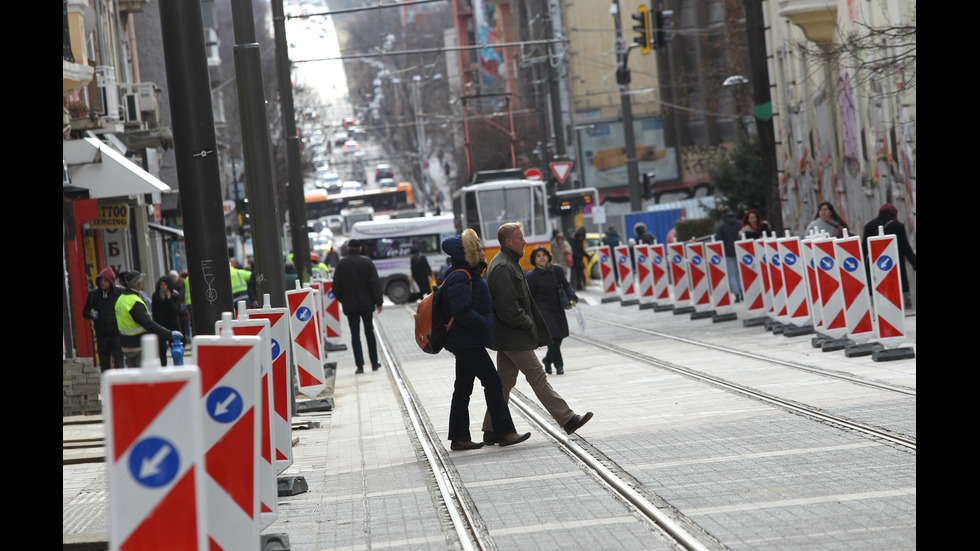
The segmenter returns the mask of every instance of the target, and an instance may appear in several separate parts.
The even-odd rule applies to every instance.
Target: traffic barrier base
[[[712,322],[716,323],[728,321],[732,321],[737,319],[737,314],[734,312],[730,312],[723,314],[715,314],[712,318]]]
[[[765,325],[768,319],[764,317],[758,317],[754,318],[743,320],[743,327],[751,327],[761,325]]]
[[[303,413],[325,411],[332,411],[334,404],[333,398],[316,398],[296,403],[297,413]]]
[[[905,359],[911,359],[915,358],[915,353],[913,348],[907,347],[892,348],[890,349],[883,346],[873,348],[872,357],[873,361],[889,361]]]
[[[869,343],[858,344],[856,343],[845,346],[845,357],[856,357],[873,355],[876,348],[880,348],[881,344],[874,342],[867,342]]]

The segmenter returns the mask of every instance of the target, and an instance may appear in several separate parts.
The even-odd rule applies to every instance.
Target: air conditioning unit
[[[111,120],[119,120],[119,91],[116,83],[114,67],[110,66],[97,66],[95,69],[95,77],[100,96],[102,107],[101,115]]]
[[[159,96],[161,89],[153,83],[149,82],[141,83],[123,83],[119,85],[119,93],[123,101],[124,113],[126,122],[145,122],[148,128],[154,128],[159,126],[160,114],[160,107]]]

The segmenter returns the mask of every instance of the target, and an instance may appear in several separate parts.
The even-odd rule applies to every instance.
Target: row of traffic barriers
[[[810,343],[826,352],[844,350],[847,357],[869,355],[876,361],[915,358],[914,349],[900,346],[906,342],[904,303],[900,274],[901,266],[896,237],[879,229],[879,235],[870,237],[863,244],[859,236],[830,237],[825,234],[812,234],[802,238],[786,233],[784,237],[764,233],[759,239],[744,239],[734,242],[741,289],[732,290],[722,242],[712,240],[612,247],[606,245],[598,247],[604,303],[619,301],[622,305],[690,315],[691,319],[711,318],[715,322],[736,320],[738,315],[733,311],[733,295],[742,295],[749,318],[743,321],[744,326],[765,325],[766,329],[788,337],[815,334]]]
[[[237,320],[227,311],[215,325],[215,334],[194,337],[194,365],[183,365],[179,346],[175,346],[173,367],[161,367],[156,335],[146,334],[142,340],[142,367],[105,371],[102,392],[105,416],[109,493],[109,549],[145,550],[156,549],[208,550],[288,549],[288,538],[283,534],[260,534],[278,518],[277,497],[305,492],[308,488],[303,477],[279,477],[292,463],[292,416],[295,411],[319,411],[332,409],[332,399],[317,398],[326,387],[326,350],[343,346],[329,341],[340,339],[339,306],[332,293],[330,280],[317,280],[285,292],[287,308],[274,308],[265,294],[263,307],[248,309],[239,301]],[[310,398],[302,403],[294,401],[293,388]]]

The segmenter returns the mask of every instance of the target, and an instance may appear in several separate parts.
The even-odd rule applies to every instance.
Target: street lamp
[[[737,119],[744,130],[748,131],[746,123],[740,112],[743,97],[744,97],[745,86],[750,82],[748,78],[741,75],[733,75],[726,78],[722,84],[731,90],[735,104],[734,114]]]

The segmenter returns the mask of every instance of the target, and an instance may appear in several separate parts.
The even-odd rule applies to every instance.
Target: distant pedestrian
[[[833,205],[826,201],[819,204],[817,212],[814,217],[813,221],[806,227],[805,236],[813,232],[819,233],[823,231],[827,233],[830,237],[837,238],[843,237],[845,230],[850,231],[845,222],[837,213]]]
[[[867,223],[863,228],[862,243],[866,255],[868,254],[867,245],[867,238],[879,236],[879,227],[883,227],[885,235],[895,235],[899,258],[897,262],[900,267],[899,271],[903,293],[909,293],[910,289],[906,267],[906,262],[911,266],[912,270],[916,270],[916,255],[909,242],[905,226],[897,220],[898,210],[893,204],[887,203],[880,207],[878,216]],[[866,262],[866,267],[870,271],[870,263]]]
[[[585,247],[586,231],[584,226],[577,229],[573,235],[571,246],[573,255],[572,276],[572,282],[573,288],[577,291],[583,290],[586,285],[586,280],[585,273],[588,260],[588,253]]]
[[[381,314],[383,299],[378,272],[373,262],[361,254],[363,248],[359,239],[352,239],[347,243],[348,253],[339,263],[334,273],[332,291],[341,304],[349,325],[352,350],[354,355],[356,369],[355,373],[363,373],[364,359],[360,337],[360,327],[363,322],[369,357],[373,370],[381,369],[373,327],[373,315],[375,310]]]
[[[417,245],[413,247],[413,254],[410,265],[410,268],[413,280],[418,288],[418,299],[423,298],[431,292],[432,271],[427,258],[423,254],[422,245]]]
[[[731,293],[735,296],[735,301],[738,302],[742,300],[742,292],[734,243],[739,239],[739,231],[741,228],[741,224],[731,209],[727,207],[723,207],[723,216],[716,229],[715,239],[722,242],[728,274],[730,289]]]
[[[498,229],[497,238],[501,248],[498,254],[494,256],[487,270],[487,279],[493,301],[494,318],[493,337],[493,348],[497,350],[497,366],[503,386],[505,401],[516,384],[517,376],[522,372],[538,399],[551,416],[563,427],[567,434],[572,434],[592,418],[592,411],[583,415],[575,414],[568,404],[548,382],[543,366],[534,352],[537,347],[550,345],[553,341],[545,321],[531,297],[524,272],[519,263],[526,244],[520,223],[505,223]],[[497,443],[491,418],[487,413],[483,426],[485,443]]]
[[[615,260],[616,254],[615,247],[619,246],[621,241],[620,237],[614,226],[610,225],[601,239],[602,244],[609,246],[610,253]],[[612,265],[614,277],[616,281],[619,281],[618,268],[618,262],[614,261],[613,260]]]
[[[119,369],[124,367],[124,361],[115,314],[115,303],[123,290],[115,285],[116,277],[115,272],[110,268],[105,268],[96,276],[96,288],[89,292],[82,314],[84,318],[90,320],[95,334],[99,365],[101,372],[114,368]]]
[[[749,209],[744,215],[742,219],[742,226],[739,230],[740,234],[744,234],[744,239],[757,239],[762,237],[764,232],[768,233],[772,231],[769,226],[768,222],[764,220],[758,210],[754,209]]]
[[[551,252],[553,256],[553,260],[554,264],[562,268],[567,279],[571,280],[571,271],[574,264],[574,260],[571,247],[562,233],[558,232],[555,235],[551,243]]]
[[[542,361],[546,373],[551,374],[553,364],[557,375],[564,374],[564,363],[560,348],[563,339],[569,336],[569,329],[565,309],[560,298],[560,293],[564,292],[570,306],[577,304],[578,298],[565,276],[561,267],[552,263],[552,255],[543,247],[539,247],[530,252],[534,267],[526,272],[526,281],[532,297],[546,324],[553,341],[547,348],[547,353]]]
[[[637,222],[634,226],[634,232],[638,243],[649,245],[656,244],[656,237],[648,231],[647,226],[642,222]]]
[[[180,305],[182,301],[177,292],[172,289],[172,279],[168,276],[163,276],[157,282],[151,301],[151,316],[154,321],[172,332],[180,332],[181,328],[179,319]],[[170,348],[167,339],[159,339],[158,344],[161,366],[167,366],[167,358]]]
[[[183,338],[182,332],[170,330],[153,321],[146,303],[141,296],[144,282],[145,275],[135,270],[121,274],[125,283],[125,288],[115,304],[115,312],[120,341],[127,368],[133,368],[142,367],[142,345],[141,338],[146,332],[151,332],[157,335],[159,341],[169,344],[172,338]]]

